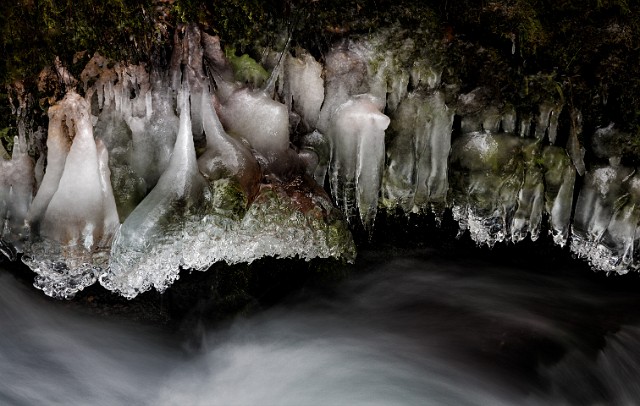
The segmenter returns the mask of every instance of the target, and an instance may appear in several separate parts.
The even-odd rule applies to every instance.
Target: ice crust
[[[180,269],[207,270],[214,262],[251,262],[265,256],[354,260],[355,248],[347,222],[373,233],[377,211],[440,214],[449,207],[461,230],[482,246],[537,238],[546,229],[555,243],[588,260],[594,268],[621,273],[637,269],[636,232],[640,218],[640,179],[633,168],[622,167],[616,141],[622,137],[613,124],[596,131],[593,150],[599,159],[609,158],[611,164],[585,168],[580,113],[550,96],[531,111],[518,111],[482,87],[460,95],[455,85],[443,83],[440,57],[409,38],[398,27],[340,41],[324,57],[324,65],[302,49],[266,50],[270,78],[235,82],[245,68],[268,72],[247,55],[226,60],[218,39],[201,32],[196,26],[177,27],[174,50],[168,71],[151,70],[146,66],[114,63],[96,53],[80,75],[84,98],[73,90],[76,80],[58,63],[68,89],[65,97],[50,108],[46,140],[21,122],[11,155],[0,148],[0,251],[13,260],[19,255],[37,274],[35,285],[51,297],[68,298],[98,280],[103,286],[130,299],[152,288],[163,292],[179,277]],[[566,145],[558,145],[557,127],[560,113],[569,115],[569,135]],[[572,221],[573,197],[577,174],[585,175]]]

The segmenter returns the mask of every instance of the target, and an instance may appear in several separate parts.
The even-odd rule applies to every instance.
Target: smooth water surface
[[[6,272],[0,272],[0,404],[13,405],[233,405],[403,405],[637,404],[640,392],[640,293],[616,280],[551,269],[535,272],[524,267],[500,266],[482,260],[452,259],[424,249],[399,253],[373,252],[361,254],[359,273],[330,294],[299,294],[299,298],[215,330],[198,330],[199,350],[187,349],[185,338],[157,328],[81,314],[24,286]]]

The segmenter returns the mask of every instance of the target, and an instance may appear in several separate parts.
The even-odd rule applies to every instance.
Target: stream
[[[636,404],[640,398],[640,302],[637,277],[607,277],[603,274],[589,275],[558,265],[558,269],[498,264],[488,259],[445,256],[425,247],[396,252],[372,251],[360,253],[355,274],[330,293],[299,292],[281,303],[252,316],[237,318],[229,324],[193,330],[200,345],[195,349],[185,343],[185,337],[163,328],[96,317],[52,301],[0,268],[0,405],[358,405],[441,405]]]

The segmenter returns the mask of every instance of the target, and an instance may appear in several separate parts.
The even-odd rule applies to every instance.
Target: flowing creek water
[[[481,258],[447,256],[430,249],[418,248],[404,251],[368,251],[360,254],[355,275],[329,294],[298,292],[295,297],[253,316],[241,318],[218,328],[196,329],[200,345],[196,350],[185,344],[185,337],[161,328],[89,315],[44,297],[3,270],[0,274],[0,405],[117,405],[312,405],[378,405],[633,404],[640,399],[640,301],[637,278],[608,277],[575,271],[560,265],[535,270],[530,266],[503,265]]]

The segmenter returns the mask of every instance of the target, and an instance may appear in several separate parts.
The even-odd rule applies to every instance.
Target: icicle
[[[568,238],[570,226],[570,220],[573,203],[573,194],[576,177],[576,172],[567,154],[562,147],[548,146],[543,149],[542,156],[544,172],[545,198],[545,211],[550,214],[550,233],[555,243],[563,247],[566,243]]]
[[[528,140],[523,146],[523,158],[525,165],[525,170],[523,182],[518,193],[518,198],[517,209],[514,213],[510,231],[511,233],[511,239],[514,243],[522,241],[529,234],[532,241],[538,240],[544,205],[544,188],[543,175],[536,163],[540,152],[537,144]]]
[[[24,123],[19,122],[19,136],[14,138],[14,145],[11,159],[0,158],[0,241],[5,249],[0,248],[0,252],[4,252],[10,259],[15,260],[15,254],[23,252],[25,243],[28,237],[28,228],[25,222],[33,196],[34,180],[34,163],[27,153],[27,147]]]
[[[194,211],[200,210],[206,182],[198,170],[192,135],[190,113],[188,102],[189,94],[184,89],[178,97],[181,109],[179,131],[169,165],[154,188],[127,218],[118,231],[111,250],[110,267],[108,272],[100,277],[100,283],[108,289],[118,292],[129,299],[153,287],[162,292],[177,278],[181,263],[184,222]]]
[[[580,145],[579,137],[581,136],[582,128],[582,115],[580,111],[574,108],[571,108],[570,113],[571,125],[569,131],[569,137],[566,148],[579,175],[584,176],[586,169],[584,159],[586,151],[585,148]]]
[[[204,130],[206,135],[207,148],[198,161],[199,171],[211,182],[222,178],[231,177],[240,183],[247,199],[253,198],[261,175],[261,171],[257,161],[245,144],[227,134],[219,120],[212,103],[212,95],[205,91],[202,95],[202,109]]]
[[[610,159],[610,165],[597,167],[586,173],[584,184],[580,192],[576,206],[572,230],[571,251],[579,257],[586,258],[594,268],[608,272],[615,272],[623,274],[636,267],[633,263],[633,256],[636,233],[640,220],[640,177],[634,174],[632,169],[621,166],[618,159]]]
[[[297,111],[311,128],[315,127],[317,123],[320,111],[324,98],[324,81],[322,77],[323,66],[307,53],[302,53],[300,57],[296,58],[287,55],[285,66],[285,92],[288,96],[286,98],[288,108]]]
[[[451,162],[451,176],[452,208],[454,217],[459,223],[461,230],[469,230],[472,239],[478,243],[491,246],[508,238],[511,239],[511,229],[513,217],[517,209],[521,186],[524,180],[525,162],[521,159],[522,147],[522,139],[504,134],[472,133],[461,137],[452,145]],[[529,218],[528,214],[522,218]]]
[[[547,134],[550,144],[554,144],[557,136],[557,129],[559,117],[564,105],[562,102],[544,102],[539,107],[539,113],[536,119],[535,134],[535,138],[539,140],[543,139]]]
[[[389,118],[380,112],[376,102],[366,95],[351,99],[338,108],[334,115],[329,135],[333,143],[332,159],[330,168],[332,193],[348,218],[353,218],[356,208],[360,211],[360,218],[365,228],[371,229],[377,210],[378,199],[384,161],[384,133],[390,122]]]
[[[49,109],[50,116],[48,160],[49,164],[43,183],[34,200],[29,215],[33,232],[29,255],[24,260],[38,275],[35,286],[43,290],[47,295],[59,298],[70,298],[78,291],[95,282],[100,270],[105,264],[104,250],[108,248],[118,223],[113,196],[105,167],[108,156],[105,148],[95,143],[88,102],[71,90],[59,104]]]
[[[444,206],[448,185],[447,176],[453,118],[453,110],[446,107],[442,92],[436,92],[431,95],[412,93],[402,102],[392,117],[389,133],[393,136],[387,155],[387,164],[383,186],[384,205],[391,209],[400,206],[407,213],[426,209],[428,204],[435,203]]]

